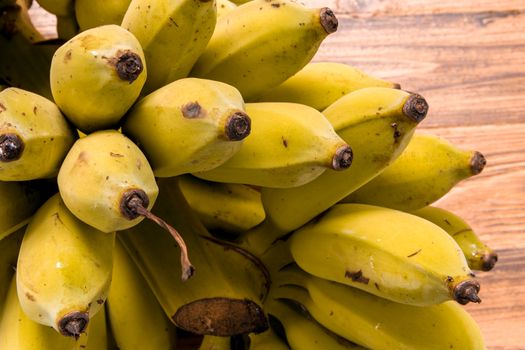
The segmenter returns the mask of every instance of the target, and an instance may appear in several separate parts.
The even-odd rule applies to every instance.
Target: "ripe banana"
[[[288,350],[290,349],[287,345],[284,340],[283,340],[276,334],[272,328],[270,328],[264,332],[257,334],[250,334],[249,337],[250,342],[249,349],[260,350]]]
[[[74,12],[80,31],[84,31],[88,29],[94,28],[99,26],[111,24],[120,25],[130,4],[131,0],[74,0],[75,12]]]
[[[228,0],[217,0],[216,2],[217,14],[217,18],[219,18],[225,15],[238,6],[233,2]]]
[[[461,306],[454,302],[447,302],[430,306],[420,307],[396,303],[344,285],[311,276],[297,269],[286,270],[276,279],[280,280],[272,292],[273,298],[283,298],[296,301],[303,305],[318,322],[335,333],[367,348],[382,350],[407,349],[469,349],[474,350],[485,349],[484,339],[478,326],[474,320]]]
[[[264,331],[268,327],[266,318],[259,303],[267,291],[269,281],[255,258],[231,244],[221,243],[211,237],[188,206],[177,184],[177,178],[159,179],[160,192],[154,212],[169,219],[184,236],[196,270],[195,277],[183,283],[174,271],[181,264],[177,256],[178,251],[165,232],[145,221],[134,227],[119,233],[119,237],[145,277],[165,312],[178,327],[199,334],[221,336],[231,336],[239,334]]]
[[[0,92],[0,181],[23,181],[56,176],[63,159],[76,138],[76,132],[70,126],[56,105],[45,98],[31,92],[16,88],[9,88]]]
[[[194,64],[205,48],[213,34],[217,17],[215,0],[132,0],[122,22],[122,26],[136,36],[144,49],[148,71],[148,77],[143,93],[149,93],[178,79],[186,77]]]
[[[176,341],[175,328],[167,318],[143,276],[118,239],[116,240],[114,251],[113,277],[106,305],[108,315],[113,336],[119,349],[124,350],[147,350],[174,349]]]
[[[236,87],[247,100],[283,82],[306,65],[316,53],[322,40],[329,34],[337,30],[337,19],[329,8],[311,9],[299,3],[288,0],[253,0],[234,9],[219,19],[212,37],[206,48],[195,64],[190,74],[192,76],[222,81]]]
[[[323,173],[326,169],[345,170],[352,164],[352,150],[336,133],[328,120],[318,111],[305,105],[290,103],[269,102],[265,103],[246,103],[246,111],[250,116],[253,128],[250,137],[245,140],[239,151],[223,164],[211,170],[204,172],[192,173],[197,177],[213,181],[233,183],[241,183],[267,187],[284,188],[300,186],[313,180]]]
[[[22,309],[31,320],[52,327],[63,335],[77,337],[84,332],[89,321],[102,307],[108,291],[111,279],[113,250],[115,234],[101,232],[79,221],[67,208],[58,193],[47,201],[35,214],[28,226],[23,239],[19,255],[16,276],[18,295]]]
[[[224,337],[208,335],[205,335],[198,349],[201,350],[230,350],[231,348],[231,337]]]
[[[8,237],[0,240],[0,320],[3,313],[4,305],[9,288],[10,282],[15,274],[15,271],[19,250],[26,227],[22,227]]]
[[[437,225],[450,234],[462,250],[467,260],[469,267],[474,270],[489,271],[494,267],[498,259],[498,255],[492,249],[482,242],[473,230],[470,225],[457,215],[447,210],[436,207],[429,206],[412,212],[411,213],[423,218]]]
[[[450,191],[458,182],[478,174],[482,171],[486,163],[484,156],[479,152],[461,149],[444,139],[433,135],[420,135],[416,133],[401,156],[389,166],[380,174],[369,182],[342,200],[343,202],[371,204],[406,211],[416,210],[424,207],[436,201]]]
[[[290,250],[294,260],[304,270],[316,276],[355,287],[396,302],[419,306],[436,304],[449,300],[455,300],[462,304],[481,301],[478,296],[479,285],[469,267],[461,250],[449,234],[433,223],[413,215],[391,209],[361,204],[338,204],[331,208],[319,218],[294,232],[290,239]]]
[[[56,103],[72,123],[80,130],[86,133],[115,126],[138,97],[146,79],[145,58],[139,42],[130,32],[117,25],[106,25],[87,30],[80,33],[58,48],[53,57],[50,69],[51,92]]]
[[[181,175],[179,179],[180,188],[188,204],[197,215],[199,219],[208,230],[214,233],[218,233],[230,235],[235,234],[239,234],[255,226],[264,220],[265,215],[260,198],[260,192],[249,186],[241,184],[237,184],[210,182],[201,180],[190,175]]]
[[[170,177],[190,172],[209,170],[222,164],[240,149],[242,140],[250,134],[250,119],[244,111],[244,101],[238,90],[226,84],[205,79],[185,78],[166,85],[138,101],[129,113],[123,125],[123,132],[135,141],[144,151],[157,177]]]
[[[344,96],[327,108],[323,113],[331,123],[335,130],[352,148],[354,155],[351,168],[341,172],[327,170],[316,179],[302,186],[284,189],[261,188],[261,197],[266,214],[266,218],[263,224],[248,232],[241,240],[245,248],[259,255],[275,240],[283,235],[301,226],[334,204],[378,174],[396,158],[405,148],[419,122],[424,119],[428,108],[427,102],[420,96],[397,89],[372,87],[358,90]],[[257,230],[263,230],[268,234],[258,234]]]
[[[9,41],[14,37],[18,36],[27,39],[30,44],[44,40],[44,38],[34,26],[28,11],[30,7],[25,0],[2,0],[0,3],[0,37]],[[4,45],[3,39],[0,43],[0,47]],[[2,49],[2,57],[4,53]]]
[[[316,62],[308,64],[301,70],[281,84],[264,92],[255,98],[255,101],[261,101],[275,102],[277,101],[298,103],[307,105],[321,111],[325,109],[330,105],[343,96],[353,91],[367,87],[377,87],[400,88],[399,84],[394,83],[371,76],[356,68],[346,64],[334,62]]]

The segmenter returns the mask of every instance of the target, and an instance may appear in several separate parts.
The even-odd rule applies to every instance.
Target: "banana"
[[[111,330],[118,348],[122,350],[149,350],[174,349],[176,340],[175,328],[167,318],[139,270],[118,239],[117,239],[114,250],[113,278],[109,292],[106,307],[110,322]]]
[[[16,275],[17,290],[21,307],[30,319],[43,325],[51,326],[62,335],[77,337],[84,332],[89,321],[103,306],[111,282],[113,249],[115,233],[103,233],[79,221],[67,208],[57,193],[41,207],[33,217],[26,230],[19,253]]]
[[[144,151],[157,177],[170,177],[186,173],[209,170],[222,164],[240,150],[242,140],[250,134],[250,119],[244,111],[244,101],[238,90],[226,84],[209,80],[193,78],[185,78],[166,85],[138,101],[128,114],[123,125],[123,132],[136,142]]]
[[[9,88],[0,92],[0,181],[23,181],[56,176],[63,160],[76,138],[76,133],[67,122],[57,106],[52,102],[34,93],[16,88]]]
[[[350,349],[363,350],[366,349],[349,341],[337,335],[321,325],[306,312],[295,305],[286,302],[282,300],[270,300],[265,303],[265,307],[270,315],[274,316],[280,321],[284,328],[287,341],[292,350],[309,350],[324,349],[339,350]]]
[[[37,3],[47,11],[55,15],[60,16],[66,16],[74,13],[74,4],[75,0],[41,0]]]
[[[0,38],[9,40],[17,36],[27,39],[29,43],[34,43],[45,39],[42,35],[35,27],[32,22],[28,11],[29,7],[25,0],[2,0],[0,3]],[[5,44],[1,40],[0,45]],[[3,55],[3,49],[2,51],[2,57]]]
[[[83,342],[77,341],[77,343],[84,343],[82,344],[77,344],[78,346],[74,349],[83,350],[109,350],[110,348],[108,336],[107,331],[107,327],[106,315],[105,310],[100,310],[92,319],[87,329],[85,337]],[[82,340],[82,337],[79,339]]]
[[[195,64],[190,74],[192,76],[222,81],[236,87],[247,100],[283,82],[306,65],[316,53],[322,40],[337,30],[337,19],[329,8],[311,9],[291,0],[255,0],[237,7],[219,19],[212,37],[204,51]]]
[[[479,327],[471,316],[459,305],[452,301],[430,306],[420,307],[396,303],[344,285],[311,276],[297,269],[286,270],[276,279],[281,281],[272,293],[274,298],[283,298],[296,301],[303,305],[314,318],[325,327],[345,338],[368,348],[381,350],[408,349],[485,349],[485,343]]]
[[[260,198],[260,192],[249,186],[241,184],[220,183],[204,181],[189,175],[181,175],[179,179],[180,188],[188,204],[197,215],[199,219],[208,230],[215,233],[238,234],[255,226],[264,220],[265,215]]]
[[[438,200],[451,190],[458,182],[481,173],[486,163],[485,157],[479,152],[461,149],[444,139],[434,135],[421,135],[415,134],[403,153],[389,166],[383,172],[366,184],[342,200],[342,202],[371,204],[406,211],[418,210]]]
[[[294,260],[304,270],[314,275],[358,288],[387,299],[401,303],[423,306],[435,304],[450,300],[455,300],[462,304],[481,301],[478,296],[479,285],[470,269],[460,248],[449,234],[433,223],[413,215],[391,209],[361,204],[338,204],[331,208],[322,216],[294,232],[290,239],[290,250]]]
[[[10,282],[15,273],[16,264],[20,246],[26,228],[22,227],[5,239],[0,240],[0,319],[3,312],[4,304],[9,288]]]
[[[205,335],[198,349],[201,350],[230,350],[231,348],[231,338],[229,337],[222,337],[209,335]]]
[[[489,271],[494,267],[498,259],[498,255],[492,249],[482,242],[467,222],[457,215],[447,210],[436,207],[429,206],[412,212],[411,213],[423,218],[437,225],[450,234],[462,250],[470,268],[474,270]]]
[[[177,178],[159,179],[160,192],[154,212],[170,219],[174,225],[185,237],[196,271],[193,278],[183,283],[174,271],[180,265],[176,248],[165,233],[146,221],[130,229],[120,232],[119,237],[145,277],[165,312],[178,327],[196,334],[220,336],[230,336],[253,332],[258,333],[268,328],[267,321],[260,304],[267,290],[269,281],[259,261],[247,253],[231,244],[219,241],[211,237],[188,206],[177,184]]]
[[[300,186],[313,180],[323,173],[326,169],[345,170],[352,164],[352,150],[336,133],[328,120],[319,111],[304,105],[291,103],[268,102],[264,103],[246,103],[246,111],[250,116],[253,128],[249,138],[245,140],[239,151],[223,164],[209,171],[193,173],[197,177],[212,181],[247,184],[266,187],[283,188]]]
[[[77,341],[73,338],[60,335],[51,328],[32,321],[26,315],[19,303],[17,292],[16,280],[14,277],[8,282],[9,290],[5,303],[5,308],[0,317],[0,349],[11,350],[68,350],[77,349],[76,345]]]
[[[148,71],[148,78],[144,87],[144,93],[149,93],[178,79],[186,77],[194,64],[205,48],[213,34],[216,22],[216,0],[132,0],[126,12],[121,25],[137,37],[145,52]]]
[[[399,84],[394,83],[371,76],[356,68],[346,64],[334,62],[315,62],[308,64],[301,70],[281,84],[264,92],[255,98],[255,101],[264,102],[290,102],[304,104],[321,111],[325,109],[330,105],[343,96],[353,91],[367,87],[377,87],[400,88]]]
[[[131,0],[82,0],[74,0],[75,11],[74,14],[81,32],[82,31],[104,25],[112,24],[119,25],[121,24],[125,14],[131,2]]]
[[[288,350],[290,349],[287,345],[276,333],[272,328],[270,328],[264,332],[257,334],[250,334],[249,337],[250,342],[249,349],[256,350]]]
[[[302,186],[284,189],[261,188],[261,198],[266,214],[266,219],[262,224],[246,233],[240,240],[245,248],[259,255],[275,240],[284,234],[296,229],[330,207],[378,174],[394,160],[404,150],[419,122],[424,119],[428,108],[426,101],[419,95],[396,89],[372,87],[358,90],[346,95],[335,102],[323,112],[336,131],[352,148],[354,155],[351,168],[341,172],[327,170],[316,179]],[[258,233],[265,230],[265,234]]]
[[[217,14],[217,18],[219,18],[225,15],[238,6],[233,2],[228,0],[217,0],[216,2]]]
[[[79,25],[76,18],[74,14],[71,14],[67,16],[57,16],[57,22],[56,27],[58,38],[64,40],[69,40],[78,34],[79,34],[80,30]]]
[[[128,31],[117,25],[106,25],[87,30],[80,33],[58,48],[53,56],[50,69],[51,89],[55,102],[69,119],[77,128],[86,133],[102,129],[113,127],[137,99],[145,82],[147,73],[143,51],[137,39]]]

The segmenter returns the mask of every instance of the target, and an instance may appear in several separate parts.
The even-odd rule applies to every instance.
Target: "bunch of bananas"
[[[423,96],[403,90],[397,84],[374,77],[342,63],[310,62],[324,39],[338,28],[337,18],[329,8],[310,8],[292,0],[253,0],[243,4],[220,0],[111,0],[98,3],[85,0],[39,0],[40,5],[57,16],[59,39],[46,42],[30,21],[26,0],[0,0],[0,350],[114,349],[182,349],[192,338],[199,349],[449,349],[484,349],[484,340],[477,325],[460,304],[480,303],[479,286],[472,270],[492,270],[498,257],[459,216],[432,205],[457,183],[481,172],[486,160],[480,152],[462,149],[441,138],[414,132],[429,108]]]

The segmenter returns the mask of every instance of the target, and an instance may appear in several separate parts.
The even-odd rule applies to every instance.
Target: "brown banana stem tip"
[[[249,135],[251,131],[251,120],[248,115],[243,112],[238,111],[234,113],[230,116],[226,122],[225,129],[225,134],[227,139],[231,141],[239,141],[243,139]]]
[[[489,271],[493,269],[495,265],[498,260],[498,254],[494,252],[489,252],[491,253],[484,254],[482,257],[482,263],[481,267],[482,271]]]
[[[58,329],[61,334],[65,336],[69,336],[74,337],[78,339],[80,335],[86,331],[89,320],[89,314],[86,312],[80,312],[76,311],[67,314],[62,317],[58,322]]]
[[[334,156],[332,162],[332,168],[335,170],[343,170],[348,168],[351,166],[353,158],[353,152],[349,145],[345,145],[340,147],[339,147]]]
[[[480,303],[481,299],[479,298],[478,294],[480,287],[479,283],[475,280],[465,280],[456,285],[453,290],[453,296],[456,301],[462,305],[468,304],[470,302]]]
[[[143,70],[144,67],[140,56],[135,53],[131,51],[125,51],[118,54],[116,66],[117,73],[120,79],[127,81],[131,84],[135,80],[136,80]]]
[[[338,27],[338,20],[333,12],[330,8],[326,7],[325,7],[320,10],[320,20],[321,24],[327,33],[330,34],[336,32]]]
[[[181,250],[181,258],[182,274],[181,279],[184,281],[188,280],[194,273],[195,269],[189,260],[187,248],[185,243],[179,232],[163,220],[147,210],[149,203],[149,199],[146,193],[139,189],[132,189],[125,192],[122,196],[120,203],[120,209],[123,216],[130,220],[137,218],[138,216],[142,216],[154,222],[161,227],[169,232],[175,240]]]
[[[421,95],[412,93],[411,94],[403,106],[403,113],[408,117],[418,123],[422,121],[426,116],[429,107],[427,102]]]
[[[22,139],[16,134],[4,134],[0,136],[0,162],[9,162],[14,161],[20,158],[23,152],[24,148],[24,143]]]
[[[393,83],[392,86],[393,89],[401,89],[401,85],[398,83]]]
[[[476,151],[472,157],[470,162],[471,166],[471,171],[473,175],[476,175],[482,172],[486,164],[486,159],[482,153]]]

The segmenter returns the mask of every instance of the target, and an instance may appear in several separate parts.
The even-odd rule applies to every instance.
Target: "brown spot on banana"
[[[361,270],[359,270],[354,272],[349,271],[345,271],[345,276],[346,278],[350,278],[352,281],[360,283],[367,284],[369,283],[369,278],[364,277]]]

